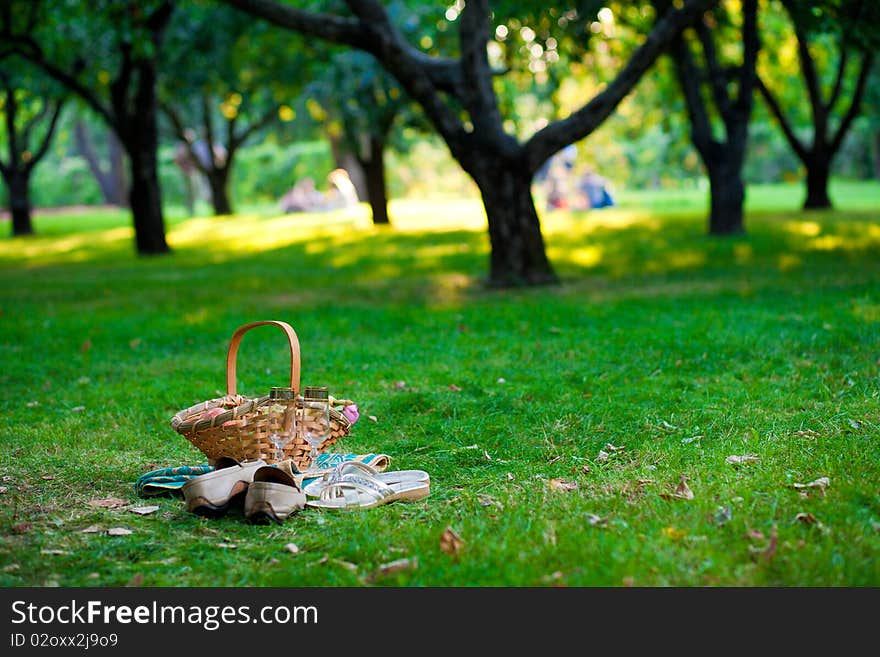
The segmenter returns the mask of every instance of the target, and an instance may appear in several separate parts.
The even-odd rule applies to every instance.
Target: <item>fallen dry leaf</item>
[[[607,517],[604,518],[592,513],[586,514],[586,519],[589,525],[594,526],[604,526],[607,522]]]
[[[747,464],[760,461],[762,459],[756,455],[750,454],[745,455],[733,455],[729,456],[725,459],[726,463],[731,464],[738,465],[743,464]]]
[[[505,378],[501,377],[499,377],[496,381],[497,384],[504,384],[507,382]]]
[[[101,508],[107,508],[109,509],[123,507],[128,505],[128,501],[120,498],[109,497],[111,498],[107,498],[93,499],[87,503],[91,506]]]
[[[12,563],[7,565],[3,567],[3,571],[6,572],[12,572],[20,569],[20,564],[16,563]]]
[[[509,472],[506,475],[508,481],[513,481],[515,478],[513,474]]]
[[[820,490],[823,495],[825,494],[825,490],[830,484],[830,478],[826,477],[822,477],[805,484],[801,483],[794,483],[793,486],[796,489],[800,489],[802,490],[815,488]]]
[[[797,514],[794,521],[803,523],[807,525],[814,525],[820,528],[823,526],[818,520],[812,513],[807,512],[803,512]]]
[[[0,494],[4,494],[8,491],[8,487],[4,486],[0,486]]]
[[[624,446],[615,446],[610,443],[605,443],[604,449],[611,453],[614,453],[623,451],[627,448]]]
[[[330,562],[340,566],[352,572],[356,572],[359,567],[355,564],[344,560],[338,559],[331,559]]]
[[[72,408],[71,407],[71,412],[80,412],[85,411],[86,407],[82,405],[78,406],[76,406]]]
[[[393,385],[394,389],[404,389],[407,385],[405,381],[396,381]]]
[[[412,558],[404,558],[395,560],[385,564],[380,565],[378,569],[368,578],[371,582],[380,577],[411,571],[418,568],[418,559],[414,557]]]
[[[863,423],[861,420],[857,420],[850,418],[848,422],[851,428],[858,430],[862,427]]]
[[[665,429],[670,431],[674,431],[678,429],[678,427],[674,425],[671,424],[665,420],[661,420],[661,426]]]
[[[369,415],[368,418],[371,421],[375,423],[378,423],[378,419],[377,416],[373,415]]]
[[[238,545],[231,543],[226,542],[222,542],[217,544],[218,549],[219,548],[226,549],[236,549]]]
[[[448,389],[454,392],[459,392],[463,389],[461,387],[453,383],[448,386]]]
[[[44,475],[40,478],[43,480],[54,480],[56,476],[52,475]]]
[[[495,498],[493,496],[486,494],[478,494],[477,497],[478,502],[482,507],[496,506],[499,508],[503,509],[503,505]]]
[[[491,462],[492,460],[491,456],[489,455],[487,451],[484,450],[483,452],[483,456],[486,460]]]
[[[123,536],[132,535],[133,531],[123,527],[116,527],[108,529],[107,534],[111,536]]]
[[[56,556],[69,554],[69,551],[64,550],[60,549],[41,549],[39,554],[45,555]]]
[[[294,543],[289,543],[285,545],[285,550],[286,550],[292,554],[297,554],[300,552],[300,548]]]
[[[752,540],[763,540],[765,537],[763,533],[757,530],[749,529],[747,533],[746,532],[746,537]]]
[[[608,461],[610,457],[609,453],[603,450],[600,450],[595,460],[596,463],[603,463]]]
[[[800,430],[795,432],[794,435],[801,437],[805,437],[812,438],[818,437],[822,435],[810,429],[805,430]]]
[[[129,343],[130,348],[132,349],[136,349],[141,343],[141,338],[133,338]]]
[[[686,482],[687,478],[685,475],[680,475],[680,482],[672,494],[672,496],[681,499],[694,499],[694,494],[688,486]]]
[[[460,553],[464,546],[464,541],[448,526],[441,535],[440,540],[440,550],[457,557]]]
[[[84,533],[89,534],[98,533],[104,530],[98,525],[91,525],[81,530],[80,529],[80,533]]]
[[[160,506],[144,506],[142,507],[132,507],[128,509],[131,512],[140,515],[148,515],[153,513],[159,510]]]
[[[27,402],[27,407],[35,407],[39,405],[39,401],[34,400],[34,401]]]
[[[15,524],[11,528],[12,532],[16,534],[24,534],[31,530],[33,524],[30,522],[23,522]]]
[[[127,587],[138,587],[142,586],[144,579],[144,575],[141,573],[137,573],[124,585]]]
[[[777,526],[774,524],[771,530],[770,536],[770,540],[766,549],[762,551],[760,556],[762,560],[768,563],[773,559],[776,553],[778,542],[778,535]]]
[[[549,484],[548,484],[552,491],[571,492],[578,489],[578,484],[574,481],[569,481],[559,478],[555,478],[550,480]]]
[[[80,347],[80,351],[84,353],[88,351],[92,348],[92,342],[90,338],[86,338],[83,342]]]

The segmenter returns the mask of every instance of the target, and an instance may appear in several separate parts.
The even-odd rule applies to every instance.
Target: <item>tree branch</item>
[[[863,55],[861,68],[854,93],[850,105],[831,142],[831,154],[835,153],[840,147],[852,122],[859,113],[861,104],[865,91],[873,62],[874,54],[867,50]]]
[[[27,149],[30,142],[31,133],[35,126],[39,125],[50,112],[52,107],[46,98],[40,98],[41,104],[39,111],[29,120],[25,122],[21,130],[22,139],[22,143],[25,149]]]
[[[38,44],[29,38],[21,37],[15,37],[18,42],[11,51],[31,62],[40,68],[48,75],[80,97],[90,108],[98,114],[118,133],[119,125],[110,109],[102,103],[96,94],[76,78],[78,72],[69,72],[48,61]],[[22,47],[26,44],[29,48]]]
[[[17,135],[15,129],[15,116],[17,112],[17,102],[15,98],[14,90],[8,78],[3,76],[3,85],[6,93],[6,97],[4,111],[6,123],[6,128],[9,145],[9,158],[8,171],[12,171],[18,168],[19,156],[19,151],[17,141]]]
[[[170,121],[176,136],[185,146],[189,155],[190,159],[198,170],[205,175],[209,174],[197,156],[192,143],[187,139],[186,128],[180,116],[170,104],[166,103],[160,103],[160,108],[166,115]]]
[[[213,119],[211,111],[210,100],[208,94],[203,92],[201,96],[201,101],[202,119],[208,151],[208,156],[212,170],[216,168],[216,163],[214,159],[214,153],[215,141],[213,125]]]
[[[489,9],[487,0],[470,0],[464,7],[459,20],[461,63],[464,85],[461,99],[469,114],[475,137],[493,144],[501,144],[507,156],[514,157],[518,153],[519,147],[515,140],[504,132],[496,95],[493,88],[493,76],[489,65],[487,49],[489,30]]]
[[[278,107],[274,107],[266,112],[259,118],[244,129],[241,133],[231,135],[227,149],[230,154],[236,149],[240,147],[251,135],[277,120],[278,114]]]
[[[349,45],[370,53],[394,76],[411,97],[419,103],[437,130],[454,152],[460,155],[464,152],[457,148],[466,133],[456,113],[443,103],[437,92],[442,91],[457,93],[460,70],[456,62],[439,58],[434,58],[417,51],[392,25],[383,6],[375,0],[347,0],[347,4],[358,19],[301,10],[270,0],[221,0],[224,2],[282,27],[337,43]]]
[[[731,101],[727,91],[726,76],[720,64],[712,32],[707,25],[704,19],[696,21],[694,29],[701,44],[707,67],[709,84],[717,108],[725,123],[729,123],[729,118]]]
[[[260,17],[278,26],[337,43],[345,44],[359,48],[365,48],[368,42],[367,32],[360,20],[330,14],[307,11],[270,0],[221,0],[226,3],[252,15]]]
[[[825,135],[827,124],[827,115],[821,93],[819,78],[813,58],[809,51],[809,44],[805,33],[797,27],[795,29],[801,72],[807,87],[813,118],[813,122],[816,127],[816,133],[817,139]]]
[[[62,98],[56,102],[48,127],[39,146],[25,167],[30,170],[43,158],[47,151],[50,144],[66,99]]]
[[[807,147],[801,142],[795,134],[791,125],[785,116],[778,102],[775,97],[759,76],[756,76],[755,83],[770,111],[776,119],[791,147],[799,158],[804,162],[808,157]]]
[[[706,11],[716,4],[718,0],[687,0],[682,8],[668,12],[656,22],[646,40],[633,54],[614,80],[599,94],[567,118],[553,122],[533,135],[526,144],[526,164],[530,172],[534,172],[553,154],[565,146],[585,137],[599,126],[628,94],[674,38],[701,16]]]
[[[753,104],[753,99],[757,76],[757,61],[761,46],[758,27],[758,5],[757,0],[743,0],[743,24],[742,28],[743,50],[743,60],[739,72],[739,86],[737,98],[734,102],[734,106],[740,115],[750,115]]]
[[[834,85],[829,99],[825,107],[826,113],[830,115],[840,96],[842,90],[844,77],[849,55],[849,51],[842,37],[838,42],[838,46],[840,50],[840,54]]]
[[[692,128],[692,139],[697,149],[703,153],[708,149],[712,140],[712,131],[711,124],[700,89],[701,83],[705,76],[703,71],[699,71],[693,57],[691,50],[683,36],[680,36],[673,41],[670,54],[674,60],[678,80],[684,96]]]

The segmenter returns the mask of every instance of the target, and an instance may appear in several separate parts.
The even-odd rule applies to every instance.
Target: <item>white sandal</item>
[[[320,498],[323,490],[329,485],[342,480],[346,475],[359,475],[374,479],[386,485],[415,482],[420,483],[430,483],[430,477],[428,473],[422,470],[402,470],[386,472],[381,472],[366,464],[356,461],[348,461],[337,466],[330,472],[324,474],[321,478],[311,482],[302,489],[308,498]]]
[[[417,500],[428,496],[430,489],[429,481],[406,481],[387,484],[371,476],[351,473],[343,475],[337,481],[324,485],[318,500],[307,500],[306,506],[315,508],[339,510],[352,509],[366,509],[376,507],[397,500]]]

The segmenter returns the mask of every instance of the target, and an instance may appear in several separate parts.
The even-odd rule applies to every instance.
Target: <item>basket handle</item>
[[[239,346],[243,335],[249,330],[258,326],[267,325],[277,326],[283,330],[287,337],[290,349],[291,362],[290,367],[290,387],[294,389],[295,393],[299,395],[300,383],[300,347],[296,333],[290,325],[281,321],[267,320],[269,321],[259,321],[244,325],[237,329],[233,335],[228,349],[226,366],[227,378],[227,396],[234,396],[236,392],[236,359]]]

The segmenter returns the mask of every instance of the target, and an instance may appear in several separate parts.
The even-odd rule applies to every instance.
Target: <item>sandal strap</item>
[[[349,461],[340,464],[334,468],[332,472],[325,476],[326,480],[330,483],[340,481],[345,475],[356,474],[365,475],[369,477],[375,476],[379,471],[366,464],[356,461]]]
[[[346,506],[361,507],[361,494],[366,495],[373,501],[379,501],[393,494],[395,489],[373,478],[350,474],[345,476],[340,480],[329,484],[321,491],[320,499],[325,501],[335,499],[344,498]]]

